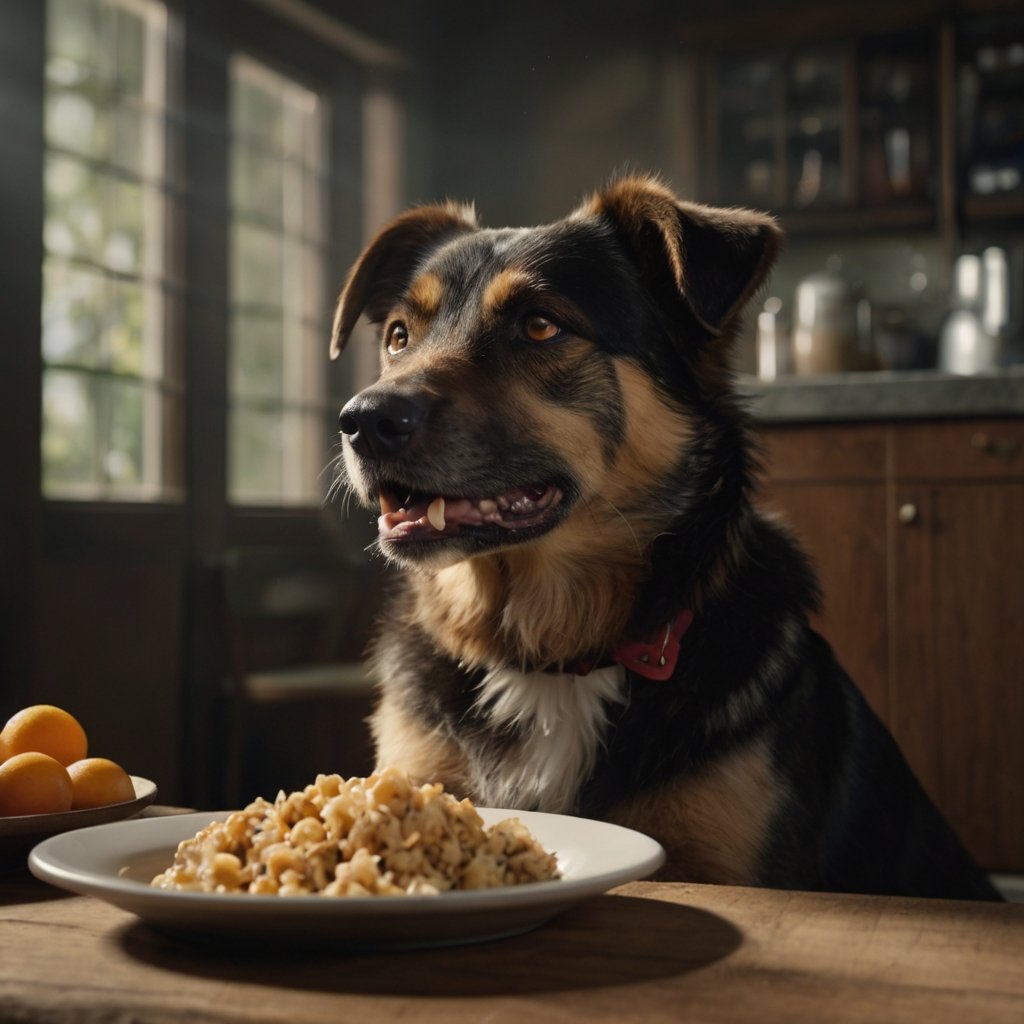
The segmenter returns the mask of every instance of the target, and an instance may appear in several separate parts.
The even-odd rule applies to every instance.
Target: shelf
[[[1006,217],[1019,217],[1024,216],[1024,190],[983,196],[977,195],[966,195],[963,202],[963,215],[970,220],[983,220],[1000,219]]]
[[[783,228],[791,234],[815,234],[824,232],[877,230],[899,228],[928,228],[934,225],[937,217],[936,205],[922,201],[870,207],[829,207],[776,211]]]

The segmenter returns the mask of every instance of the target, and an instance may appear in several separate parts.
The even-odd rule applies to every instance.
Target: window
[[[173,291],[168,268],[165,224],[171,211],[167,187],[167,14],[155,0],[49,0],[45,97],[45,202],[42,331],[43,385],[42,479],[48,497],[140,499],[166,497],[180,491],[175,453],[181,442],[182,387],[172,345]]]
[[[314,92],[249,57],[237,55],[231,64],[231,321],[229,359],[229,498],[236,504],[295,505],[320,503],[325,485],[323,478],[331,418],[327,409],[327,326],[325,318],[325,114],[323,100]]]
[[[227,501],[245,515],[252,507],[311,511],[321,505],[331,483],[329,447],[337,445],[336,412],[348,392],[353,361],[330,365],[327,355],[331,298],[324,283],[356,257],[367,222],[378,223],[398,207],[399,57],[302,5],[223,1],[232,16],[161,0],[47,0],[46,22],[44,240],[41,351],[43,429],[39,450],[45,498],[164,503],[183,510]]]

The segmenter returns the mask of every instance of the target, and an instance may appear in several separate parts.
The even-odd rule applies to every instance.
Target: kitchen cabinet
[[[825,598],[815,623],[893,733],[922,782],[982,864],[992,870],[1024,871],[1024,582],[1024,420],[965,421],[763,426],[764,480],[759,501],[786,517],[817,563]]]
[[[703,120],[701,192],[714,202],[771,209],[791,234],[862,230],[937,229],[950,258],[966,225],[1024,213],[1024,15],[1006,5],[970,0],[947,4],[922,0],[914,4],[871,4],[871,8],[814,5],[781,19],[771,7],[723,17],[717,12],[680,30],[681,46],[697,55],[702,69]]]
[[[751,54],[724,53],[711,60],[706,71],[710,128],[707,179],[716,202],[763,206],[784,214],[788,228],[834,225],[852,210],[888,210],[885,219],[926,223],[934,219],[935,178],[931,158],[937,147],[933,105],[935,90],[931,57],[935,44],[932,29],[839,41],[806,42]]]
[[[963,23],[958,34],[957,63],[958,148],[957,188],[963,195],[966,216],[976,218],[999,218],[1024,214],[1024,18],[1018,13],[1013,17],[974,18]]]
[[[888,650],[886,549],[888,541],[886,470],[886,436],[884,428],[873,426],[836,429],[815,426],[806,428],[775,428],[764,431],[766,471],[762,495],[764,505],[779,509],[812,554],[824,587],[823,607],[814,624],[827,637],[877,713],[888,716]]]

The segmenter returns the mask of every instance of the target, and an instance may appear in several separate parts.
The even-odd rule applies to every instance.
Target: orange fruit
[[[0,764],[0,816],[14,816],[63,812],[69,810],[72,804],[72,784],[67,769],[57,760],[43,753],[30,751],[13,755]]]
[[[100,757],[80,759],[68,766],[67,771],[71,781],[73,793],[71,809],[92,808],[128,801],[135,798],[134,787],[129,776],[122,767],[112,760]]]
[[[0,734],[0,753],[6,759],[25,752],[38,752],[48,755],[66,766],[85,757],[87,752],[87,738],[84,730],[77,720],[68,712],[52,705],[42,704],[24,708],[10,718]]]

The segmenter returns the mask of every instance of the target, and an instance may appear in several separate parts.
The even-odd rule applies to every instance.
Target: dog
[[[379,380],[348,401],[340,414],[344,482],[366,507],[379,511],[377,549],[402,571],[368,655],[379,689],[370,724],[380,765],[396,765],[482,805],[573,814],[618,823],[657,838],[667,853],[661,879],[783,888],[978,899],[1000,898],[919,785],[894,742],[808,620],[819,598],[815,573],[791,533],[752,500],[759,467],[751,420],[734,390],[729,351],[745,304],[764,284],[782,243],[780,228],[767,214],[683,202],[655,177],[631,176],[612,181],[558,223],[527,229],[484,229],[471,206],[450,202],[411,209],[384,228],[351,268],[336,308],[330,354],[337,358],[363,314],[380,329]]]

